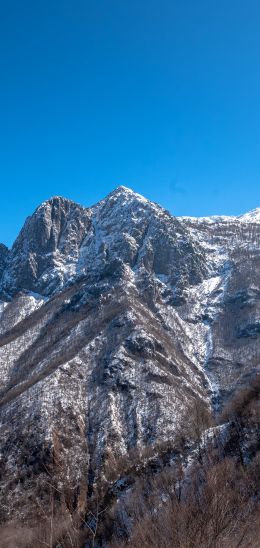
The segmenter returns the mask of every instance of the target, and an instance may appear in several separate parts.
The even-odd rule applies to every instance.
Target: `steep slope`
[[[2,275],[2,274],[6,266],[7,259],[8,255],[9,252],[7,247],[5,245],[1,244],[0,245],[0,280]]]
[[[204,319],[210,326],[208,341],[208,352],[205,366],[215,385],[216,394],[220,401],[231,393],[237,385],[246,383],[255,372],[260,363],[260,237],[260,210],[257,209],[239,217],[226,217],[198,219],[187,219],[183,218],[182,222],[198,240],[207,252],[208,260],[216,264],[216,270],[220,275],[221,281],[218,290],[223,293],[212,315]]]
[[[7,258],[7,264],[2,274],[1,289],[3,298],[10,298],[20,290],[28,290],[48,296],[54,291],[62,288],[64,284],[75,272],[75,266],[78,259],[80,245],[88,229],[90,221],[90,211],[69,200],[58,197],[54,197],[37,208],[34,214],[26,220],[25,224],[13,246]]]
[[[174,439],[187,407],[193,401],[200,400],[210,406],[212,398],[217,403],[227,396],[234,386],[253,373],[259,362],[259,335],[258,328],[260,284],[258,271],[260,226],[252,213],[242,218],[207,219],[175,218],[162,208],[124,187],[120,187],[95,206],[87,209],[62,198],[54,198],[42,204],[26,222],[11,251],[4,253],[1,287],[0,362],[1,474],[2,520],[17,516],[27,519],[35,509],[35,499],[41,509],[49,500],[49,476],[63,493],[68,506],[83,508],[97,478],[103,475],[113,455],[119,456],[134,448]]]

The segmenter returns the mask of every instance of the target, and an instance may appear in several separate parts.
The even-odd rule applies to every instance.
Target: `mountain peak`
[[[134,194],[134,191],[128,187],[127,187],[123,185],[120,185],[114,189],[110,194],[123,193],[130,193]]]
[[[35,212],[36,212],[49,206],[52,207],[60,207],[65,205],[68,206],[75,205],[79,207],[83,207],[78,204],[72,200],[69,199],[61,196],[55,195],[44,201],[37,207]]]
[[[245,222],[253,222],[260,223],[260,208],[256,208],[251,210],[246,213],[239,216],[238,219]]]
[[[177,220],[160,207],[124,186],[120,186],[93,208],[83,208],[68,200],[55,196],[43,204],[27,221],[10,252],[0,244],[0,365],[1,487],[0,491],[1,523],[8,519],[31,523],[42,518],[42,511],[49,517],[50,506],[47,485],[51,480],[66,496],[63,502],[53,497],[54,512],[64,508],[65,518],[73,508],[88,512],[101,486],[109,500],[119,500],[122,487],[135,484],[121,479],[136,469],[151,478],[151,459],[159,463],[155,473],[165,464],[171,463],[181,430],[190,413],[192,422],[198,410],[214,408],[217,412],[231,398],[231,394],[254,376],[259,365],[259,295],[260,291],[259,256],[260,222],[255,221],[260,211],[249,212],[246,221],[227,217],[219,221]],[[136,467],[122,468],[122,460],[130,449],[134,451]],[[193,439],[187,438],[187,455],[199,456]],[[229,441],[225,424],[219,434]],[[110,476],[111,460],[118,455],[120,467],[115,459]],[[36,513],[35,500],[39,500],[39,514]],[[208,432],[215,446],[212,427]],[[248,454],[254,455],[256,450],[248,447]],[[122,509],[113,506],[117,516]],[[192,433],[192,423],[185,432]]]
[[[129,200],[133,199],[137,199],[140,201],[148,202],[150,200],[148,200],[140,194],[125,186],[121,185],[117,187],[112,191],[112,192],[108,194],[107,198],[122,197],[123,197]]]

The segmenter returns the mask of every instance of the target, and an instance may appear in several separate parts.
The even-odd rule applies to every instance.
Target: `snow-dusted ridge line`
[[[243,214],[236,216],[232,215],[230,216],[220,215],[204,216],[200,217],[186,216],[178,216],[177,218],[181,221],[190,221],[196,223],[227,223],[235,222],[250,223],[260,223],[260,208],[256,208]]]

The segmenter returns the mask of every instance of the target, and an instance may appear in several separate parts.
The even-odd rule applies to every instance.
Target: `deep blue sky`
[[[258,0],[0,0],[0,114],[0,176],[1,186],[0,241],[11,244],[25,218],[43,200],[53,195],[63,195],[89,206],[120,184],[128,186],[163,205],[177,215],[238,214],[260,205],[260,4]]]

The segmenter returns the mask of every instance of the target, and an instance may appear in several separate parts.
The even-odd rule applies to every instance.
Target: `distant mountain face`
[[[92,208],[84,208],[68,200],[56,197],[42,204],[26,222],[11,250],[0,245],[0,347],[1,491],[3,520],[16,515],[27,518],[33,510],[32,497],[40,500],[46,480],[46,469],[55,471],[60,481],[73,491],[78,506],[84,504],[86,494],[103,470],[111,455],[120,455],[139,445],[151,445],[174,438],[188,405],[198,399],[217,408],[238,385],[245,384],[260,366],[260,209],[238,217],[176,218],[157,205],[124,187],[120,187]]]

